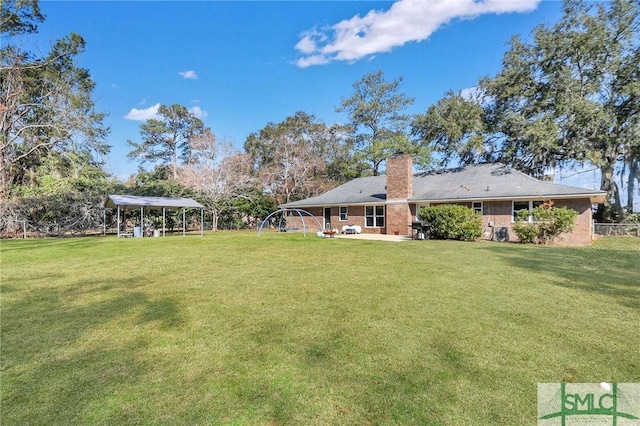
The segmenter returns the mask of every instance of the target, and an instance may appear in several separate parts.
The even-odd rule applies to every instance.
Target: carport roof
[[[192,199],[186,198],[156,197],[150,196],[115,195],[109,195],[105,203],[105,207],[110,208],[124,207],[160,209],[163,208],[168,209],[193,208],[204,209],[203,205]]]

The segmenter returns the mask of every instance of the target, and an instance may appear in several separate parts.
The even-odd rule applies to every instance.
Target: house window
[[[340,206],[339,209],[339,220],[342,221],[347,221],[348,219],[348,207],[346,206]]]
[[[483,214],[483,203],[481,202],[473,202],[472,205],[472,209],[481,215]]]
[[[385,226],[384,206],[365,206],[365,226],[371,228],[375,227],[376,228],[381,228]]]
[[[544,203],[541,201],[514,201],[513,204],[512,222],[515,222],[518,215],[518,212],[522,210],[526,210],[530,211]],[[532,217],[533,216],[529,215],[527,221],[532,223]]]

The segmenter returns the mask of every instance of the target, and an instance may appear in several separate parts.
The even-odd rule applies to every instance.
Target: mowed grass
[[[135,424],[283,424],[298,425],[415,424],[508,425],[536,424],[537,382],[640,382],[640,238],[602,239],[591,247],[571,248],[443,241],[386,242],[330,239],[288,234],[218,233],[209,235],[147,239],[86,238],[1,241],[1,421],[2,425]]]

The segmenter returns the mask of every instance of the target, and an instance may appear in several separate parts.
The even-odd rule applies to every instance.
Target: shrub
[[[535,224],[528,223],[528,218],[529,210],[523,210],[518,213],[518,216],[514,225],[514,230],[517,235],[520,242],[530,244],[536,242],[538,237],[539,231]],[[523,213],[521,218],[521,213]]]
[[[553,202],[547,202],[542,205],[535,208],[530,212],[526,210],[522,210],[518,213],[514,227],[514,231],[518,236],[519,240],[524,243],[531,243],[546,244],[554,241],[561,233],[573,231],[577,216],[577,212],[566,207],[557,208],[553,206]],[[531,215],[532,221],[528,222]]]
[[[625,218],[624,222],[629,223],[640,223],[640,213],[634,213],[632,214],[628,214]]]
[[[431,234],[434,238],[473,241],[481,237],[483,232],[481,216],[472,209],[461,205],[446,204],[435,206],[421,208],[418,216],[420,220],[431,224]]]

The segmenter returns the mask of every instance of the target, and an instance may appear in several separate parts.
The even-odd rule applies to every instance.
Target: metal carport
[[[193,208],[200,209],[201,216],[200,225],[200,234],[203,235],[203,212],[204,206],[192,199],[184,198],[161,197],[145,196],[119,195],[109,195],[105,203],[105,208],[110,208],[117,209],[117,229],[118,239],[121,235],[120,230],[120,211],[122,207],[125,212],[128,208],[135,209],[140,208],[140,214],[141,224],[143,223],[144,209],[158,210],[162,209],[162,227],[163,237],[165,234],[165,218],[166,210],[177,210],[182,209],[183,213],[183,236],[186,232],[185,215],[186,208]]]

